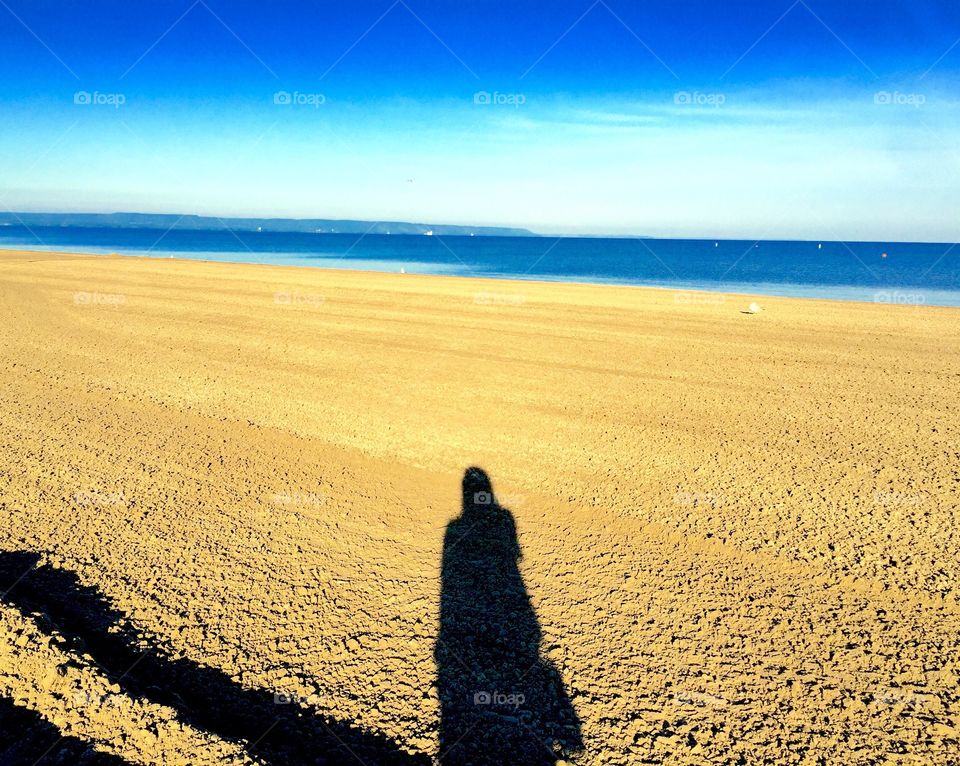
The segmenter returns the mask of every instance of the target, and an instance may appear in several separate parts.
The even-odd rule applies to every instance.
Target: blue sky
[[[678,236],[957,241],[960,225],[960,4],[923,1],[797,0],[745,2],[587,0],[511,4],[486,0],[272,3],[178,0],[155,2],[0,0],[0,208],[8,210],[141,211],[231,215],[339,217],[526,226],[541,232],[629,233]]]

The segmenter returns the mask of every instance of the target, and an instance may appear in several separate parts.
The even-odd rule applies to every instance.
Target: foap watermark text
[[[273,104],[279,106],[304,106],[316,108],[326,103],[326,96],[321,93],[306,93],[298,91],[289,92],[281,89],[273,94]]]
[[[525,104],[527,100],[525,94],[519,93],[503,93],[496,91],[492,92],[486,91],[479,91],[473,94],[473,104],[483,106],[505,106],[517,108]]]
[[[104,93],[97,91],[92,92],[80,90],[74,93],[73,98],[73,104],[81,106],[106,106],[118,109],[126,103],[126,96],[122,93]]]
[[[679,91],[674,94],[673,100],[675,105],[682,106],[707,107],[718,108],[722,106],[726,103],[726,95],[722,93],[704,93],[697,91]]]

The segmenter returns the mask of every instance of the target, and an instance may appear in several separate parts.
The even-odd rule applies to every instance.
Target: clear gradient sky
[[[960,236],[960,3],[943,0],[630,0],[565,0],[511,3],[488,0],[362,0],[327,2],[0,0],[0,209],[19,211],[131,211],[520,225],[542,232],[634,233],[661,236],[956,241]]]

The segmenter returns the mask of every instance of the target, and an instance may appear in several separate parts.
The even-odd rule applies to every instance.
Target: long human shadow
[[[0,552],[0,599],[33,616],[46,634],[62,636],[68,651],[89,654],[109,679],[122,687],[127,694],[174,708],[182,721],[228,740],[240,743],[249,754],[269,764],[283,765],[312,764],[430,764],[429,757],[408,755],[386,736],[325,715],[310,706],[295,704],[269,690],[243,688],[221,671],[184,658],[174,658],[168,649],[145,643],[126,616],[113,608],[97,589],[82,585],[73,573],[39,563],[39,555],[32,552]]]
[[[90,744],[74,737],[62,735],[59,729],[31,710],[17,705],[11,700],[0,697],[0,766],[45,766],[49,764],[69,764],[73,766],[128,766],[128,762],[114,755],[95,751]]]
[[[462,511],[446,528],[441,571],[440,628],[435,650],[441,711],[439,762],[446,766],[501,764],[552,764],[583,749],[579,721],[556,669],[540,652],[541,630],[518,566],[521,554],[512,513],[498,504],[488,475],[480,468],[467,469],[462,482]]]

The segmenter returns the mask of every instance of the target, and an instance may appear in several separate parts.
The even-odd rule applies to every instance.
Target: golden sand
[[[92,747],[136,764],[307,761],[347,763],[462,761],[443,696],[498,677],[467,619],[475,592],[478,610],[513,603],[497,629],[533,640],[533,662],[569,716],[553,722],[545,711],[483,709],[461,750],[477,746],[482,732],[529,729],[548,761],[552,750],[582,764],[668,763],[960,763],[960,531],[960,313],[954,309],[763,298],[761,314],[742,313],[752,298],[646,289],[365,273],[152,259],[7,252],[0,256],[0,692],[16,709],[0,707],[0,730],[15,712],[67,735],[62,747]],[[487,471],[499,521],[471,539],[460,480],[471,465]],[[466,652],[463,689],[443,680],[438,664],[453,663]],[[486,586],[480,561],[498,570]],[[456,647],[436,644],[443,630]]]

